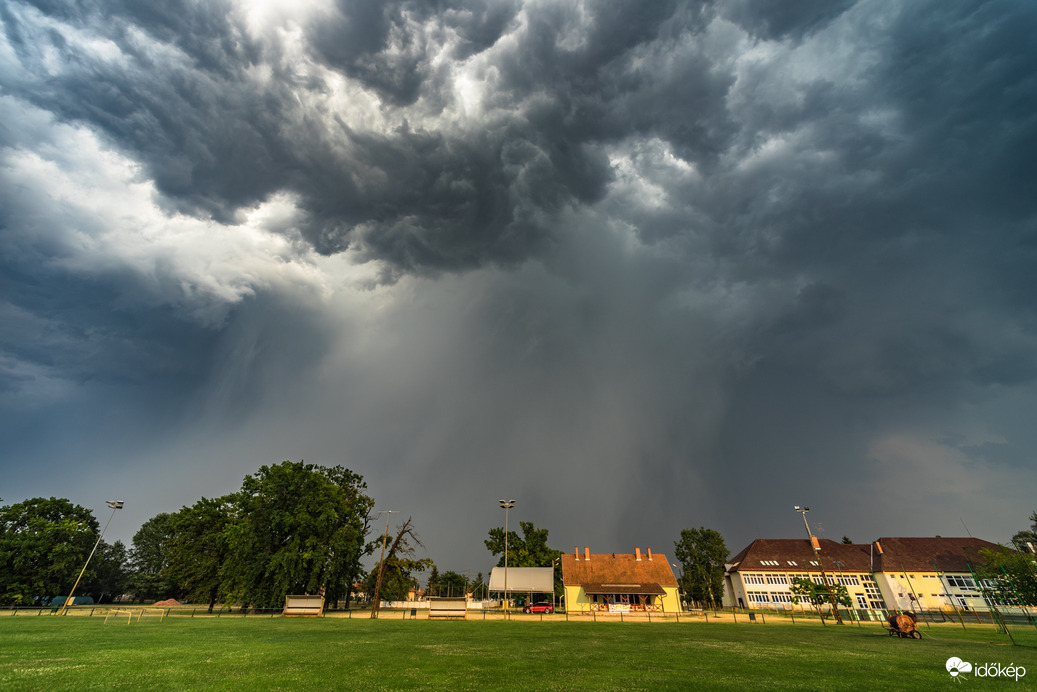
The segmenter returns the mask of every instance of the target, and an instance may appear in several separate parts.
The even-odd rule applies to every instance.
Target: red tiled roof
[[[635,554],[590,554],[590,560],[585,560],[585,553],[581,553],[578,561],[574,554],[562,554],[563,583],[567,585],[606,584],[620,584],[659,585],[665,587],[677,587],[677,581],[665,555],[658,553],[652,553],[652,560],[648,559],[647,553],[643,553],[641,561],[637,561]]]
[[[817,571],[817,567],[809,564],[817,559],[808,539],[757,539],[736,555],[728,560],[728,564],[735,565],[731,571],[756,571],[777,570],[790,572],[795,571]],[[828,539],[819,539],[821,565],[825,570],[840,571],[870,571],[870,563],[869,544],[845,544]],[[778,564],[765,564],[765,562],[777,562]]]
[[[932,571],[934,567],[941,572],[968,572],[970,563],[975,568],[985,563],[978,552],[983,549],[997,549],[999,545],[981,539],[968,537],[884,537],[878,540],[883,551],[881,556],[876,552],[875,569],[885,571]]]

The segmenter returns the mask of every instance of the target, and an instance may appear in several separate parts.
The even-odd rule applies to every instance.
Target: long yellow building
[[[793,609],[790,587],[793,578],[802,576],[822,584],[822,568],[830,582],[846,586],[856,611],[956,611],[988,608],[972,572],[984,563],[979,550],[999,548],[995,543],[971,537],[883,537],[870,544],[846,544],[820,539],[817,555],[807,539],[757,539],[729,560],[726,566],[724,606],[784,610]]]

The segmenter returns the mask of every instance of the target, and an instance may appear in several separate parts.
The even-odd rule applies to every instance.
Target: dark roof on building
[[[969,563],[975,568],[985,563],[978,552],[983,549],[997,549],[999,545],[981,539],[969,537],[884,537],[877,540],[883,551],[880,556],[876,550],[876,571],[933,571],[935,565],[936,570],[943,572],[969,572]]]
[[[732,566],[729,571],[751,571],[816,572],[819,568],[810,564],[817,559],[808,539],[803,539],[757,539],[729,560],[727,564]],[[821,566],[827,571],[867,571],[871,570],[870,548],[869,544],[845,544],[828,539],[819,539]]]
[[[591,554],[588,561],[585,553],[581,553],[578,560],[574,554],[562,554],[563,584],[573,586],[579,585],[594,588],[616,587],[620,585],[630,588],[643,589],[639,591],[626,591],[609,588],[598,593],[662,593],[661,587],[677,587],[677,581],[665,555],[654,552],[649,560],[647,553],[643,553],[639,562],[634,554]],[[642,590],[647,588],[660,589],[649,591]]]

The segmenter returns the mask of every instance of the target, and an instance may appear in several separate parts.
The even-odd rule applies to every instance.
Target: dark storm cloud
[[[454,517],[427,498],[462,486],[474,498],[503,477],[551,527],[554,540],[629,549],[640,536],[714,522],[737,544],[772,527],[767,518],[806,496],[838,498],[856,540],[903,531],[946,533],[947,507],[968,504],[995,526],[1002,500],[1023,518],[1032,508],[1014,494],[1028,478],[1029,421],[1037,365],[1035,180],[1037,55],[1030,47],[1037,21],[1033,3],[755,2],[340,2],[282,15],[232,3],[6,3],[0,9],[7,46],[0,55],[3,112],[38,109],[36,125],[0,129],[10,171],[29,170],[36,160],[88,166],[54,154],[93,137],[139,168],[108,187],[154,182],[153,203],[175,222],[216,220],[202,235],[245,242],[230,230],[263,204],[291,210],[260,226],[301,247],[275,255],[276,267],[292,267],[309,245],[323,255],[307,291],[268,280],[265,266],[219,276],[210,296],[201,277],[185,274],[205,253],[151,262],[102,260],[136,235],[125,232],[97,251],[91,244],[119,215],[84,218],[74,192],[19,189],[11,172],[0,214],[5,321],[3,375],[8,392],[85,380],[113,412],[134,409],[142,423],[168,413],[205,422],[167,433],[152,463],[172,470],[197,455],[232,483],[273,456],[360,467],[381,495],[428,512],[441,540],[477,545],[493,517]],[[332,279],[358,270],[338,255],[383,271],[370,294],[352,294]],[[59,126],[75,129],[80,139],[47,138]],[[155,383],[146,396],[127,394],[135,382]],[[19,436],[18,452],[31,451],[31,437]]]
[[[737,23],[752,35],[768,40],[781,40],[785,38],[799,39],[823,27],[855,4],[856,0],[799,0],[795,2],[781,3],[769,2],[765,0],[724,0],[720,5],[722,15]]]
[[[490,1],[462,0],[427,2],[409,0],[386,2],[371,0],[338,0],[330,16],[323,16],[308,29],[314,51],[325,64],[361,81],[364,85],[375,90],[387,101],[396,105],[411,104],[428,89],[428,81],[433,77],[428,44],[442,38],[442,32],[453,32],[461,41],[452,48],[451,58],[461,60],[492,46],[514,22],[521,5],[515,0]],[[412,22],[419,25],[434,21],[437,30],[430,36],[412,33]]]
[[[291,162],[273,136],[283,110],[277,98],[243,89],[242,73],[255,59],[256,50],[236,30],[234,16],[223,3],[162,5],[163,10],[148,10],[149,4],[77,6],[72,18],[66,4],[52,8],[58,19],[69,19],[74,29],[96,34],[99,40],[110,40],[120,53],[119,60],[86,52],[53,29],[45,29],[31,12],[12,4],[5,20],[5,30],[30,77],[11,79],[10,92],[67,120],[87,123],[99,129],[146,164],[160,189],[189,209],[205,211],[227,219],[236,207],[252,204],[277,189],[279,172]],[[61,66],[53,72],[45,65],[50,50]]]
[[[924,14],[930,30],[918,32],[921,17],[910,12],[898,18],[883,45],[885,57],[874,69],[874,86],[865,94],[839,94],[847,88],[829,84],[823,99],[805,92],[801,114],[767,128],[778,132],[810,127],[810,147],[833,158],[811,169],[780,165],[758,182],[776,201],[755,206],[753,238],[767,234],[767,260],[772,270],[808,271],[844,295],[843,327],[829,334],[829,326],[810,324],[801,332],[806,340],[829,350],[865,339],[859,363],[874,373],[876,386],[906,389],[933,378],[987,379],[991,374],[1027,382],[1034,377],[1033,359],[1024,345],[1034,335],[1020,341],[998,330],[988,317],[1001,311],[1002,297],[1014,304],[999,318],[1033,325],[1033,306],[1015,300],[1033,295],[1034,219],[1028,191],[1037,187],[1032,167],[1020,166],[1022,153],[1035,151],[1033,56],[1025,47],[1034,12],[1022,9],[993,14],[984,5],[976,15],[958,6],[945,8],[943,16]],[[870,109],[896,114],[885,128],[861,127],[861,113]],[[862,376],[843,365],[830,372],[855,379]],[[992,291],[1002,296],[992,304],[985,299]]]
[[[326,88],[317,78],[290,75],[279,61],[284,46],[248,37],[242,15],[219,3],[148,10],[132,3],[95,10],[44,7],[68,21],[81,22],[117,43],[125,59],[106,63],[80,53],[51,31],[35,34],[10,12],[4,26],[27,66],[42,70],[42,46],[55,49],[68,66],[62,73],[12,91],[69,119],[93,123],[146,162],[160,189],[176,201],[224,219],[284,188],[299,192],[310,215],[303,233],[323,253],[354,247],[405,272],[515,262],[542,251],[561,208],[598,201],[612,175],[601,146],[635,137],[657,137],[731,189],[716,193],[708,183],[688,191],[692,208],[714,220],[717,249],[759,250],[761,236],[796,264],[793,253],[814,252],[822,233],[833,257],[844,257],[858,239],[903,235],[894,226],[926,229],[959,217],[953,203],[971,198],[995,199],[1006,213],[1026,212],[1025,193],[1034,176],[1022,153],[1033,145],[1031,89],[1019,89],[1033,70],[1025,45],[1026,11],[938,7],[904,12],[880,41],[880,54],[865,83],[843,84],[833,77],[774,88],[775,69],[765,64],[744,70],[739,87],[750,99],[735,105],[728,98],[736,75],[700,47],[712,11],[698,4],[634,3],[583,8],[546,4],[526,10],[527,24],[489,63],[502,77],[491,103],[510,114],[479,131],[427,129],[421,121],[386,132],[360,132],[348,123],[284,125],[300,117],[296,95]],[[457,49],[465,56],[492,46],[519,21],[516,3],[343,2],[309,26],[313,49],[326,65],[356,79],[392,104],[412,104],[423,95],[434,104],[445,85],[430,60],[451,31],[463,38]],[[763,39],[818,29],[847,11],[846,3],[753,4],[724,4],[720,14],[761,30]],[[809,148],[748,173],[719,167],[721,154],[750,155],[766,138],[808,129]],[[893,132],[862,123],[862,115],[883,108],[894,114]],[[246,75],[254,64],[269,64],[278,79],[259,88]],[[935,178],[911,179],[924,156],[943,169]],[[978,176],[969,159],[980,141],[993,145]],[[157,63],[155,45],[181,50],[177,59]],[[834,165],[810,166],[807,157],[814,151],[836,159]],[[645,238],[668,234],[664,226],[642,228]],[[965,21],[985,31],[961,29]]]
[[[691,39],[686,21],[670,3],[637,3],[591,9],[587,17],[547,6],[534,10],[517,44],[490,63],[502,73],[501,89],[489,96],[494,107],[512,112],[480,131],[433,132],[419,124],[385,132],[359,132],[346,122],[285,126],[300,116],[297,95],[328,88],[326,84],[290,74],[278,61],[283,47],[247,38],[240,16],[220,5],[187,6],[147,12],[131,2],[125,9],[79,10],[75,20],[113,41],[123,53],[121,60],[107,61],[82,53],[51,31],[36,31],[18,15],[8,15],[8,33],[23,62],[44,81],[27,81],[13,92],[70,120],[92,123],[146,163],[160,190],[189,210],[205,211],[223,219],[283,188],[299,192],[312,216],[303,231],[320,252],[333,253],[359,243],[366,257],[386,260],[403,271],[473,266],[489,261],[512,263],[540,251],[558,210],[600,198],[611,173],[597,144],[636,132],[660,131],[690,156],[713,155],[723,147],[721,118],[725,79],[708,76],[709,65],[701,58],[656,79],[629,66],[634,54],[663,33],[669,34],[659,51]],[[461,54],[492,46],[504,29],[515,25],[515,4],[459,4],[441,8],[423,3],[359,3],[342,3],[332,18],[320,17],[311,29],[314,50],[326,63],[396,104],[411,104],[422,94],[435,104],[444,85],[428,64],[447,31],[461,35]],[[247,71],[257,62],[269,65],[279,79],[257,90]],[[43,50],[54,49],[65,65],[58,75],[45,75]],[[666,112],[649,121],[644,103]],[[560,46],[570,33],[576,47]],[[424,23],[435,24],[435,31],[423,32]]]

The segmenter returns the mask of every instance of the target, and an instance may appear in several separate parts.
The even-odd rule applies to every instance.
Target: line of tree
[[[474,597],[473,589],[469,585],[468,578],[464,575],[455,571],[450,571],[439,573],[438,568],[433,565],[426,586],[425,595],[431,597],[435,596],[448,597],[460,597],[472,592]],[[474,582],[471,586],[475,586]],[[479,578],[481,579],[481,572]]]
[[[361,476],[347,469],[286,461],[245,476],[240,492],[216,498],[202,498],[190,507],[152,517],[135,533],[130,551],[120,542],[97,542],[99,525],[91,511],[61,498],[34,498],[0,508],[0,605],[38,605],[55,596],[66,596],[95,543],[99,546],[76,592],[102,603],[127,593],[142,601],[170,598],[197,603],[234,603],[243,607],[278,608],[287,593],[322,593],[331,607],[350,602],[358,583],[363,596],[377,602],[404,600],[420,590],[419,574],[428,572],[425,593],[430,596],[471,594],[476,599],[490,595],[481,571],[474,581],[455,571],[440,573],[431,558],[414,559],[414,546],[421,546],[410,519],[399,527],[384,559],[365,574],[360,560],[374,551],[380,541],[367,542],[373,505]],[[983,550],[977,575],[998,602],[1037,606],[1037,571],[1031,546],[1037,546],[1037,510],[1029,516],[1033,525],[1011,537],[1016,549]],[[687,601],[715,607],[722,602],[724,566],[729,553],[720,532],[703,527],[682,530],[673,555],[681,564],[678,582]],[[507,532],[507,561],[511,567],[555,567],[555,595],[562,595],[561,551],[548,547],[549,531],[520,521],[521,533]],[[491,528],[484,546],[505,566],[505,533],[503,527]],[[801,596],[811,603],[828,592],[803,583]]]
[[[136,533],[129,553],[120,543],[101,543],[77,592],[103,602],[126,592],[141,600],[175,599],[209,603],[210,609],[218,602],[265,608],[282,606],[286,594],[321,593],[332,607],[351,598],[354,586],[365,574],[360,560],[374,549],[366,539],[373,502],[361,476],[347,469],[287,461],[262,468],[244,479],[240,491],[220,498],[205,498],[174,513],[161,513],[146,521]],[[7,604],[40,604],[48,597],[67,594],[98,537],[98,523],[90,511],[66,500],[39,498],[0,508],[0,602]]]

